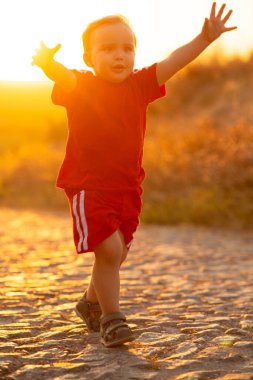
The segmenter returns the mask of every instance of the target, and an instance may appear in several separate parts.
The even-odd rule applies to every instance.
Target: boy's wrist
[[[206,45],[206,47],[210,45],[213,41],[207,36],[203,33],[201,32],[199,36],[204,44]]]
[[[211,37],[209,33],[208,26],[208,19],[205,19],[202,29],[199,35],[200,38],[202,42],[205,46],[204,46],[205,48],[209,46],[214,40]]]

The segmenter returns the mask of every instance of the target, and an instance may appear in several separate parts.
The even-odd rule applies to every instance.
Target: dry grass
[[[168,126],[164,126],[161,130],[155,132],[155,137],[148,139],[146,143],[145,165],[148,169],[149,174],[145,183],[145,204],[143,216],[144,220],[149,222],[172,223],[190,223],[221,226],[225,225],[247,227],[253,228],[253,130],[251,126],[240,123],[233,126],[220,129],[211,124],[204,122],[202,126],[191,131],[168,131]]]
[[[235,60],[222,64],[214,62],[203,65],[199,63],[192,65],[167,84],[167,96],[150,106],[148,116],[148,127],[145,146],[144,163],[147,173],[147,178],[144,184],[144,198],[143,221],[159,223],[193,223],[220,226],[235,226],[253,229],[253,110],[251,106],[251,94],[253,82],[253,57],[246,62]],[[4,83],[0,89],[1,102],[0,127],[1,136],[0,145],[0,200],[2,205],[59,208],[66,207],[65,199],[61,191],[55,190],[54,183],[60,163],[63,157],[66,134],[66,120],[64,111],[60,108],[52,105],[50,99],[51,85],[15,86]]]

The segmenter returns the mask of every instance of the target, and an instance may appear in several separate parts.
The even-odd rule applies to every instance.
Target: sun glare
[[[2,38],[1,45],[0,80],[45,80],[46,78],[39,68],[31,66],[31,58],[42,39],[49,47],[61,42],[62,46],[56,58],[69,67],[83,68],[81,35],[86,24],[93,19],[106,15],[116,13],[122,13],[128,18],[137,36],[137,46],[136,67],[144,66],[160,59],[177,47],[193,38],[200,30],[204,17],[208,15],[212,1],[194,0],[189,1],[181,0],[174,1],[164,0],[106,0],[95,0],[91,1],[77,0],[72,1],[68,0],[37,0],[10,0],[2,2],[0,9],[0,31]],[[236,14],[231,17],[231,23],[238,24],[238,31],[222,37],[222,46],[225,46],[224,51],[230,54],[237,52],[244,54],[251,48],[253,41],[253,34],[250,15],[252,14],[253,6],[252,0],[241,0],[239,6],[236,0],[227,0],[228,9],[234,8]]]

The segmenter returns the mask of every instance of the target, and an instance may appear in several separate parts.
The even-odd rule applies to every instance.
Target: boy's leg
[[[119,231],[116,231],[95,248],[95,261],[92,274],[92,281],[103,315],[110,314],[110,313],[119,312],[120,308],[119,303],[120,281],[119,272],[123,251],[123,246]]]
[[[95,289],[92,278],[91,279],[87,289],[86,297],[89,302],[96,303],[98,302],[98,300]]]
[[[87,290],[87,300],[93,303],[94,303],[98,302],[98,298],[96,292],[93,282],[93,278],[91,278],[91,280]],[[120,265],[124,262],[127,256],[128,250],[125,244],[124,236],[120,230],[117,231],[120,237],[122,243],[122,247],[123,247],[121,256]]]
[[[102,311],[102,315],[100,319],[100,340],[103,345],[107,347],[112,347],[117,346],[135,339],[132,330],[127,324],[125,315],[120,312],[119,300],[120,286],[120,280],[119,271],[123,253],[123,246],[119,231],[116,231],[95,248],[95,261],[92,275],[92,279],[98,299]]]
[[[129,251],[125,244],[125,240],[123,235],[121,231],[120,230],[118,231],[120,236],[123,248],[122,254],[121,257],[121,261],[120,265],[122,265],[122,264],[126,259],[128,252]]]
[[[90,332],[91,331],[95,331],[95,332],[100,330],[100,318],[102,314],[101,308],[98,302],[98,300],[93,282],[93,278],[92,277],[89,286],[83,297],[79,300],[76,306],[76,312],[79,317],[84,320]],[[124,238],[121,232],[119,230],[119,234],[121,238],[123,248],[122,257],[121,255],[120,265],[125,259],[127,255],[128,250],[125,245]]]

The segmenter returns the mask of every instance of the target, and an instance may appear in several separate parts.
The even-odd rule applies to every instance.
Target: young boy
[[[192,41],[176,50],[164,60],[141,70],[133,70],[135,57],[136,39],[134,34],[125,18],[117,15],[105,17],[91,23],[83,33],[84,61],[93,71],[83,71],[69,70],[53,58],[60,46],[50,49],[42,42],[33,59],[33,64],[39,66],[49,78],[55,82],[52,95],[53,103],[66,107],[69,131],[65,158],[58,176],[57,186],[64,189],[68,197],[73,220],[74,239],[77,253],[93,251],[95,255],[91,281],[87,290],[76,306],[76,312],[86,323],[89,331],[100,331],[102,343],[107,347],[117,346],[135,339],[132,332],[120,310],[119,302],[120,284],[119,269],[126,257],[139,222],[139,217],[141,210],[141,185],[144,178],[144,171],[142,167],[142,158],[145,129],[146,111],[148,104],[165,94],[165,83],[177,72],[192,61],[223,33],[237,28],[225,26],[232,12],[231,10],[222,18],[226,4],[223,4],[216,15],[216,4],[213,2],[210,18],[206,18],[201,33]]]

